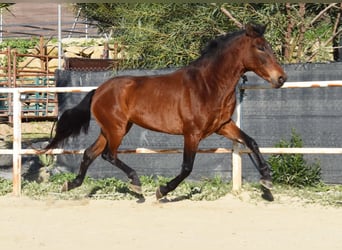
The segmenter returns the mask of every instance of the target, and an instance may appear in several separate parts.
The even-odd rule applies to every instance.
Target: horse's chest
[[[216,112],[212,112],[212,116],[213,115],[211,123],[213,127],[217,128],[221,127],[224,123],[228,122],[231,118],[235,108],[235,102],[228,102],[230,103],[225,103],[216,109]]]
[[[219,129],[222,125],[226,123],[231,119],[232,113],[227,110],[219,110],[221,111],[212,113],[211,119],[208,120],[207,127],[208,125],[207,130],[210,131],[215,131]]]
[[[224,123],[230,120],[232,115],[232,112],[229,110],[224,110],[220,113],[219,120]]]

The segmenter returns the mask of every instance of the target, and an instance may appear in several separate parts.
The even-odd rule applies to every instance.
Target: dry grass
[[[45,138],[50,136],[51,130],[53,126],[53,122],[49,121],[43,121],[39,122],[23,122],[21,127],[22,129],[22,134],[23,140],[28,140],[40,138]],[[0,140],[6,141],[7,142],[11,142],[13,137],[13,129],[12,125],[7,124],[3,123],[4,124],[0,124]]]

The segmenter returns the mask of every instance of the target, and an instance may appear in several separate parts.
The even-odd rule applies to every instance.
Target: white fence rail
[[[13,194],[17,196],[21,195],[21,159],[22,155],[27,155],[31,154],[36,155],[41,153],[33,149],[22,149],[21,124],[22,119],[21,114],[21,94],[25,93],[44,92],[64,93],[71,92],[89,92],[97,87],[50,87],[48,88],[0,88],[0,93],[11,93],[13,96],[13,145],[12,149],[0,149],[0,154],[11,154],[13,157]],[[232,175],[233,189],[236,190],[240,189],[242,184],[242,162],[241,154],[250,153],[249,149],[240,148],[235,142],[232,149],[224,148],[204,149],[200,149],[198,153],[232,153]],[[260,148],[261,153],[268,154],[290,154],[294,153],[307,154],[342,154],[342,148]],[[342,87],[342,81],[312,81],[310,82],[286,82],[282,88],[301,88],[332,87]],[[118,151],[120,153],[181,153],[183,149],[158,149],[154,150],[143,148],[139,148],[135,149]],[[51,154],[82,154],[85,150],[73,150],[53,149],[46,153]],[[241,87],[244,89],[256,89],[269,88],[269,86],[263,85],[252,85],[248,84]],[[240,127],[240,103],[237,103],[236,112],[236,124]]]

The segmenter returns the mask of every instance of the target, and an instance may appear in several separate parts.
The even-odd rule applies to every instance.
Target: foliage
[[[294,193],[297,197],[301,197],[306,200],[307,203],[314,203],[318,201],[319,201],[320,204],[324,205],[337,206],[341,207],[342,205],[342,186],[340,185],[326,185],[321,183],[313,187],[296,188],[288,189],[281,187],[280,186],[279,192],[280,194],[284,193],[285,194],[292,195],[293,197]]]
[[[113,178],[108,178],[95,180],[91,178],[87,178],[82,186],[68,192],[61,193],[60,189],[64,181],[73,179],[76,174],[66,173],[53,175],[48,182],[38,184],[37,182],[23,181],[22,188],[23,195],[36,199],[62,199],[66,200],[75,199],[85,199],[130,200],[137,199],[137,196],[130,192],[127,185],[124,181]],[[285,196],[296,202],[313,203],[329,206],[342,206],[342,185],[327,185],[320,183],[313,187],[294,187],[286,185],[275,184],[272,192],[276,197],[275,202]],[[211,179],[206,179],[199,182],[193,182],[185,181],[174,191],[169,194],[168,198],[172,200],[181,200],[185,199],[196,200],[215,200],[226,195],[231,192],[231,185],[223,180],[219,177]],[[141,176],[144,196],[154,196],[157,186],[167,182],[170,178],[147,176]],[[242,193],[234,193],[237,198],[246,199],[246,192],[249,196],[250,201],[254,202],[256,201],[261,202],[260,189],[258,183],[244,183]],[[0,178],[0,197],[12,192],[12,181]]]
[[[11,181],[5,179],[0,177],[0,194],[1,196],[11,192],[12,190],[12,185]]]
[[[22,191],[23,195],[36,199],[44,199],[48,198],[69,200],[72,199],[85,199],[130,200],[140,198],[129,190],[128,184],[124,181],[113,178],[98,179],[86,178],[82,186],[68,192],[61,193],[60,188],[66,180],[72,180],[76,174],[68,173],[59,174],[53,175],[48,182],[40,183],[24,180],[22,186]],[[296,202],[300,201],[306,203],[316,203],[329,206],[342,206],[342,185],[327,185],[320,183],[314,186],[296,187],[280,184],[275,184],[273,191],[277,198],[275,202],[283,196],[289,197]],[[211,179],[207,179],[197,182],[185,181],[174,191],[167,196],[169,200],[174,201],[187,199],[194,200],[215,200],[226,195],[231,192],[231,184],[223,181],[221,177],[216,177]],[[166,183],[170,178],[151,176],[141,176],[140,178],[142,183],[144,196],[146,197],[155,195],[155,191],[158,186]],[[234,193],[237,198],[246,199],[246,191],[249,195],[251,201],[261,201],[259,185],[256,183],[244,183],[242,193]],[[12,181],[0,178],[0,197],[12,192]]]
[[[230,183],[225,182],[219,175],[211,179],[204,179],[201,181],[186,181],[181,183],[177,189],[170,193],[168,196],[179,200],[179,197],[194,200],[215,200],[225,195],[230,192],[231,188]],[[165,185],[171,178],[159,177],[155,178],[146,176],[141,179],[145,186],[143,191],[151,195],[154,195],[156,188],[161,185]]]
[[[27,196],[34,198],[39,199],[49,196],[53,196],[62,199],[80,199],[84,198],[120,200],[124,199],[128,200],[135,199],[140,196],[130,191],[128,183],[118,179],[114,178],[95,179],[86,177],[83,184],[77,188],[67,192],[61,193],[60,189],[64,182],[73,180],[75,178],[75,174],[71,173],[63,173],[51,176],[48,182],[39,183],[32,181],[24,180],[22,186],[22,193]],[[186,181],[181,183],[179,187],[168,195],[169,198],[174,199],[209,200],[215,200],[229,193],[231,189],[231,185],[227,182],[223,181],[221,177],[216,177],[212,179],[207,179],[197,182]],[[154,196],[156,190],[159,185],[164,185],[171,178],[148,176],[141,176],[140,178],[142,185],[144,196]],[[0,179],[0,195],[4,195],[11,192],[12,188],[12,182],[1,178]]]
[[[75,11],[80,9],[83,17],[96,22],[101,32],[105,33],[121,44],[126,53],[123,67],[138,68],[156,68],[184,66],[196,58],[206,42],[218,35],[237,28],[237,23],[244,24],[251,21],[268,24],[268,31],[265,36],[270,42],[281,62],[288,63],[316,61],[332,61],[332,47],[338,45],[338,38],[341,31],[340,12],[342,4],[314,3],[226,3],[219,4],[207,3],[196,4],[192,3],[144,3],[134,4],[112,3],[80,3],[75,5]],[[222,9],[228,10],[231,15],[227,18],[223,13]]]
[[[124,4],[122,3],[91,3],[87,4],[77,4],[76,8],[82,7],[82,13],[89,20],[93,20],[98,22],[100,31],[109,34],[113,41],[124,45],[123,49],[125,61],[122,67],[127,68],[154,68],[177,67],[188,64],[199,56],[200,49],[210,40],[216,36],[234,28],[237,29],[226,22],[226,17],[219,11],[218,7],[208,4],[176,3],[166,3],[162,4],[150,3]]]
[[[135,199],[140,196],[129,190],[129,184],[121,180],[115,178],[95,179],[86,177],[83,183],[80,187],[64,193],[60,192],[60,189],[65,181],[70,181],[74,179],[76,175],[72,173],[63,173],[51,176],[49,181],[41,183],[33,181],[24,180],[22,184],[22,193],[27,196],[38,199],[51,196],[61,199],[81,199],[85,198],[119,200],[125,199],[128,200]],[[177,189],[167,196],[171,199],[211,200],[215,200],[225,195],[231,191],[231,187],[230,183],[226,182],[220,177],[216,177],[211,179],[205,179],[201,181],[194,182],[188,181],[181,183]],[[164,185],[171,178],[148,176],[141,176],[140,178],[142,185],[144,196],[154,196],[156,190],[160,185]],[[0,178],[0,196],[10,193],[12,190],[12,183],[11,181]]]
[[[11,12],[9,9],[10,6],[16,4],[14,3],[0,3],[0,7],[1,11],[5,9],[6,11]]]
[[[39,43],[39,39],[37,38],[33,38],[31,39],[7,39],[1,42],[0,45],[0,51],[3,50],[7,50],[8,46],[10,49],[14,49],[20,54],[28,54],[29,49],[33,48]],[[8,60],[7,56],[1,59],[0,64],[4,67],[8,66]],[[17,63],[23,61],[25,57],[18,57],[17,59]]]
[[[325,206],[329,206],[342,207],[342,185],[333,185],[320,183],[314,186],[297,187],[281,184],[274,184],[272,191],[275,198],[274,202],[280,202],[282,203],[287,202],[299,204],[319,204]],[[263,200],[259,192],[260,185],[257,183],[245,183],[243,186],[243,190],[249,194],[251,201],[256,202],[262,202]]]
[[[55,158],[54,155],[48,154],[40,154],[39,156],[38,154],[39,161],[42,166],[46,167],[53,166],[54,162],[55,162]]]
[[[315,61],[332,61],[332,48],[338,41],[338,34],[342,31],[341,26],[340,18],[339,18],[342,5],[322,3],[256,3],[234,4],[222,4],[223,8],[227,9],[238,22],[244,23],[252,19],[268,24],[268,31],[265,36],[273,46],[275,52],[281,61],[285,63],[291,63]]]
[[[272,168],[273,178],[274,183],[284,184],[296,187],[314,186],[320,184],[321,173],[321,169],[319,163],[317,162],[311,164],[307,163],[302,154],[277,154],[279,155],[274,155],[269,158],[268,161]],[[282,140],[276,144],[276,147],[284,148],[299,147],[299,148],[303,146],[303,141],[293,128],[290,141]]]
[[[34,38],[30,39],[7,39],[0,43],[0,50],[3,50],[8,48],[6,47],[14,48],[16,49],[18,53],[23,54],[28,53],[28,50],[34,48],[38,43],[39,45],[39,39],[37,38]]]
[[[265,36],[274,49],[277,56],[282,63],[313,62],[325,62],[339,59],[339,54],[337,49],[342,31],[341,13],[342,3],[214,3],[74,3],[75,14],[80,10],[83,18],[98,26],[99,32],[106,35],[111,44],[115,43],[119,44],[118,52],[124,59],[121,64],[121,68],[155,68],[180,67],[188,64],[199,56],[201,50],[208,41],[221,34],[233,31],[243,24],[251,21],[268,24],[268,30]],[[21,53],[26,53],[28,48],[34,47],[36,43],[35,39],[29,40],[17,39],[3,42],[0,46],[0,50],[10,46],[17,49]],[[0,4],[0,8],[8,9],[11,4]],[[223,10],[229,11],[229,17]]]

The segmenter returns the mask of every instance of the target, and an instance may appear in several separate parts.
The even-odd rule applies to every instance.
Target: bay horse
[[[248,71],[252,71],[267,81],[275,88],[280,88],[286,80],[287,76],[278,62],[270,45],[263,36],[266,28],[264,25],[248,23],[244,29],[223,35],[209,42],[199,57],[187,66],[181,68],[170,74],[146,76],[120,76],[109,79],[103,83],[95,90],[88,93],[77,106],[65,111],[57,122],[55,136],[44,150],[55,148],[70,136],[78,136],[82,130],[86,133],[92,115],[100,127],[100,134],[94,143],[85,150],[78,174],[74,180],[64,183],[61,191],[68,191],[81,185],[85,177],[89,165],[101,154],[103,159],[114,165],[123,171],[131,181],[130,186],[137,193],[141,193],[141,183],[135,170],[121,161],[118,157],[118,149],[124,136],[128,133],[133,124],[155,131],[171,134],[184,136],[183,160],[180,173],[166,184],[159,187],[156,192],[156,198],[160,199],[176,188],[192,171],[196,154],[200,141],[212,134],[216,133],[234,141],[244,144],[251,150],[261,176],[260,181],[261,185],[268,190],[272,189],[271,171],[263,157],[255,140],[250,137],[236,126],[232,118],[236,102],[236,86],[241,76]]]

